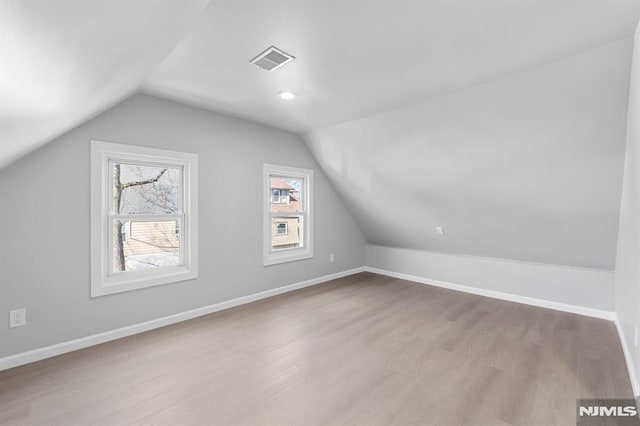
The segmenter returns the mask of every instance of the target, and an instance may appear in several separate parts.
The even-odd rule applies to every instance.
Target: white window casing
[[[198,158],[197,154],[105,142],[91,141],[91,296],[94,297],[198,278],[198,181]],[[114,163],[123,164],[132,164],[147,167],[161,167],[179,170],[179,183],[177,191],[177,208],[175,213],[149,214],[123,214],[113,211],[113,167]],[[175,237],[179,240],[178,249],[179,260],[176,264],[146,269],[118,271],[113,271],[113,223],[118,220],[126,220],[127,239],[131,239],[132,227],[133,223],[172,221],[176,222]]]
[[[313,252],[313,170],[279,165],[263,164],[263,206],[264,226],[263,249],[264,253],[263,260],[264,267],[272,265],[312,258]],[[271,202],[277,203],[282,200],[275,201],[272,196],[270,181],[273,178],[302,180],[299,196],[299,211],[271,212]],[[300,239],[300,247],[274,248],[272,244],[273,233],[277,233],[276,228],[273,224],[275,219],[280,217],[297,218],[302,228]],[[288,233],[294,232],[289,224]]]

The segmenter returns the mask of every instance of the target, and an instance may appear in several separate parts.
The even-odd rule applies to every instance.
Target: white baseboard
[[[427,278],[375,268],[366,266],[365,271],[396,278],[439,287],[494,298],[514,302],[556,310],[614,321],[615,317],[615,312],[601,310],[540,299],[489,290]]]
[[[633,392],[638,401],[640,398],[640,384],[638,380],[630,351],[621,325],[616,315],[615,322],[616,328],[620,339],[630,379]]]
[[[261,292],[206,306],[160,318],[105,332],[21,353],[0,358],[0,371],[41,360],[114,340],[173,324],[238,306],[299,289],[315,285],[365,271],[364,267],[352,269]]]

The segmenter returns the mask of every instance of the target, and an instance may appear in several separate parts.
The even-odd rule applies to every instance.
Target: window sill
[[[308,259],[313,258],[313,253],[311,249],[305,248],[307,249],[292,249],[272,252],[265,255],[264,260],[264,266],[270,266],[285,263]]]
[[[186,270],[182,269],[177,271],[160,275],[154,275],[150,277],[133,279],[129,279],[125,281],[121,280],[111,280],[108,278],[102,281],[96,282],[92,282],[91,291],[91,297],[97,297],[112,294],[120,293],[139,289],[195,279],[199,276],[196,270]]]

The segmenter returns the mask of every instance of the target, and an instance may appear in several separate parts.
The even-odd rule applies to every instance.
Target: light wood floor
[[[357,275],[17,368],[0,373],[0,424],[55,424],[66,425],[111,424],[449,424],[505,424],[574,425],[576,397],[631,397],[632,393],[618,336],[612,322],[476,296],[370,274]]]

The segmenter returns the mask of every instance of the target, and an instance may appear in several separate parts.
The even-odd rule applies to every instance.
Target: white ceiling
[[[472,88],[381,114],[309,132],[305,139],[311,151],[341,196],[369,243],[395,247],[611,270],[614,268],[624,159],[632,43],[631,39],[624,39],[565,59]],[[436,233],[437,226],[445,227],[445,235]]]
[[[614,259],[624,141],[632,36],[640,15],[640,0],[211,0],[0,0],[0,168],[139,90],[302,133],[308,145],[347,204],[369,242],[395,246],[609,269]],[[295,61],[272,73],[253,68],[247,61],[272,44],[298,57]],[[297,92],[299,97],[286,103],[275,96],[282,89]],[[448,229],[444,238],[432,234],[435,225]]]
[[[192,26],[208,0],[158,0],[152,1],[110,0],[42,0],[36,1],[0,0],[0,168],[60,134],[81,123],[136,91],[141,84]]]
[[[291,0],[169,0],[141,1],[119,0],[0,0],[0,168],[139,90],[144,81],[143,91],[295,131],[304,132],[390,110],[546,63],[630,35],[640,16],[640,0],[343,0],[307,1]],[[249,65],[248,60],[273,43],[298,57],[296,61],[271,74]],[[300,96],[287,103],[274,96],[281,90],[294,90]]]
[[[640,16],[640,0],[628,0],[352,0],[302,1],[298,0],[220,0],[211,3],[193,30],[171,53],[143,87],[147,92],[295,131],[306,131],[375,114],[547,63],[631,35]],[[252,67],[247,61],[270,45],[275,45],[298,57],[294,62],[272,73]],[[275,96],[280,90],[292,90],[300,96],[294,101],[284,102]]]

